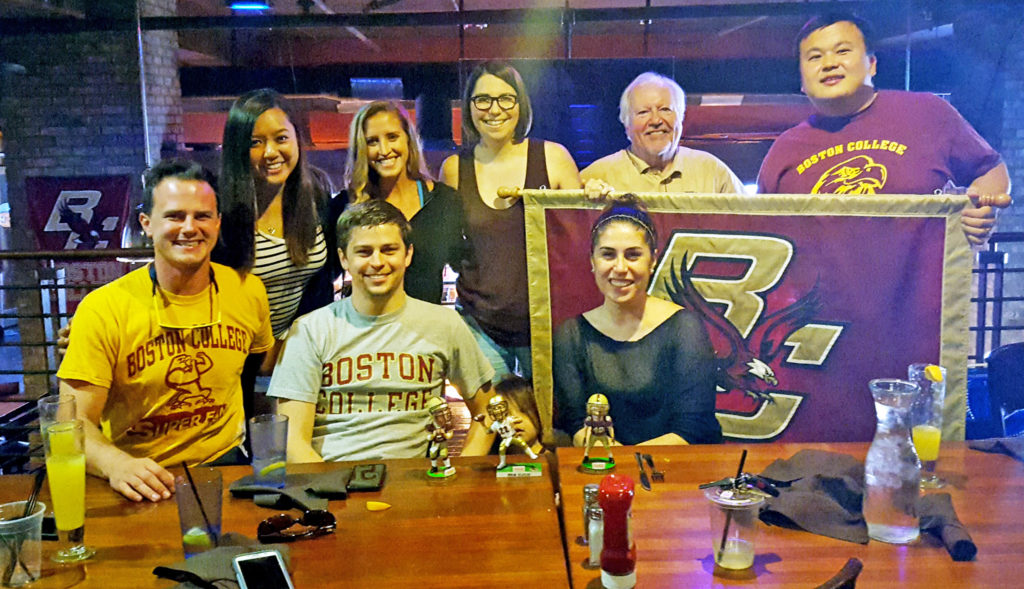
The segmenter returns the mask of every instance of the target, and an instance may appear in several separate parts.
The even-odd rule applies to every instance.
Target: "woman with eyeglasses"
[[[475,68],[468,79],[462,102],[462,152],[447,159],[442,166],[442,181],[458,190],[461,197],[467,250],[460,266],[457,284],[460,310],[495,369],[496,381],[515,371],[528,379],[531,375],[529,314],[527,292],[524,207],[521,199],[502,199],[496,194],[499,187],[578,189],[580,184],[577,166],[566,149],[560,144],[526,138],[532,123],[532,110],[523,80],[514,68],[502,62],[487,62]]]
[[[334,223],[344,206],[344,199],[331,198],[329,181],[326,174],[309,165],[303,155],[300,128],[285,99],[274,90],[265,88],[248,92],[236,100],[230,109],[223,136],[219,199],[222,218],[220,239],[212,260],[261,277],[265,285],[270,305],[272,328],[279,345],[264,358],[263,371],[268,372],[294,317],[332,302],[334,293],[333,280],[342,273],[336,253]],[[246,392],[253,389],[245,384],[255,371],[248,365],[243,380]],[[246,394],[247,414],[251,412],[251,401]]]
[[[373,199],[383,199],[400,209],[412,226],[411,242],[414,252],[412,262],[406,271],[404,284],[406,293],[415,298],[437,304],[443,300],[443,267],[455,258],[455,250],[461,242],[461,212],[458,194],[450,186],[434,181],[427,169],[418,135],[405,109],[391,102],[375,101],[361,107],[352,121],[345,177],[348,201],[358,203]]]

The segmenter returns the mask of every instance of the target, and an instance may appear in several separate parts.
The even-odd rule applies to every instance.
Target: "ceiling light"
[[[263,2],[257,1],[239,1],[227,0],[226,4],[234,11],[263,11],[271,9],[271,4],[269,0]]]

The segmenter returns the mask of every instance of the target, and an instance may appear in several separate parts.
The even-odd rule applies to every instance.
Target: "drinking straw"
[[[717,562],[721,561],[727,539],[732,517],[732,510],[726,510],[726,517],[720,544],[715,560]],[[736,476],[736,480],[741,476],[747,455],[747,449],[743,449]],[[735,478],[734,480],[734,487],[735,485]]]
[[[17,566],[20,565],[25,572],[29,577],[31,582],[37,580],[29,571],[21,556],[21,549],[23,544],[23,540],[16,543],[13,547],[9,545],[7,547],[11,554],[11,558],[4,572],[2,581],[5,586],[9,584]],[[29,499],[26,502],[22,518],[30,516],[35,509],[39,492],[46,473],[45,466],[42,466],[36,473]]]
[[[211,524],[199,495],[195,484],[186,462],[182,461],[182,466],[203,519],[207,530],[211,536],[214,544],[214,546],[219,546],[219,539]]]

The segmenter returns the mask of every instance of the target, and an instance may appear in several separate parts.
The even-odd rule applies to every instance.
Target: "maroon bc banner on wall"
[[[94,177],[54,178],[45,177],[27,178],[25,184],[29,213],[34,233],[42,250],[120,248],[123,229],[127,220],[130,184],[129,176],[99,176]]]
[[[671,300],[700,314],[715,347],[719,389],[715,411],[727,439],[750,441],[870,441],[875,427],[874,405],[866,383],[878,377],[905,377],[908,364],[915,362],[943,363],[948,369],[945,436],[963,438],[967,344],[967,309],[970,291],[970,251],[958,225],[963,197],[829,197],[786,195],[645,195],[661,242],[649,294]],[[590,229],[600,210],[571,198],[549,194],[526,198],[535,378],[539,400],[550,390],[550,334],[565,320],[600,305],[602,300],[590,270]]]
[[[30,221],[40,249],[49,251],[87,249],[115,249],[121,247],[121,238],[129,212],[130,180],[129,176],[100,176],[96,177],[53,178],[44,177],[26,178],[25,183]],[[79,260],[59,262],[57,268],[63,270],[63,276],[55,280],[66,287],[103,284],[125,274],[126,264],[112,259],[100,260]],[[78,303],[89,290],[83,288],[65,288],[62,312],[73,313]]]

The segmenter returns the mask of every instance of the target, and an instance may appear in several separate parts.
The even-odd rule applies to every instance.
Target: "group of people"
[[[446,379],[454,385],[473,415],[482,414],[503,380],[529,446],[535,449],[541,427],[529,385],[531,362],[523,202],[497,195],[498,187],[580,189],[595,198],[610,192],[741,192],[741,182],[720,159],[681,146],[684,92],[673,80],[651,72],[640,75],[623,91],[619,115],[631,145],[579,171],[569,152],[557,143],[527,138],[534,114],[523,81],[512,66],[492,61],[473,70],[462,97],[464,150],[444,161],[436,181],[427,168],[415,127],[402,107],[382,100],[365,105],[353,118],[343,192],[333,195],[327,176],[306,162],[296,118],[276,91],[259,89],[237,99],[224,129],[221,175],[216,181],[194,162],[160,161],[146,173],[141,224],[154,243],[154,261],[88,295],[78,308],[59,375],[62,394],[75,395],[87,432],[87,467],[132,501],[166,499],[174,488],[169,465],[243,461],[244,416],[263,390],[289,418],[288,459],[295,462],[426,456],[434,399],[443,398]],[[996,224],[993,204],[1009,192],[1008,173],[998,154],[946,103],[927,94],[874,90],[875,60],[868,24],[850,15],[830,15],[809,21],[797,39],[802,86],[818,113],[780,137],[765,159],[757,182],[764,193],[930,193],[950,185],[964,188],[975,202],[963,212],[963,232],[972,243],[983,242]],[[715,362],[709,335],[695,313],[647,294],[660,241],[641,199],[628,195],[610,199],[591,229],[590,263],[602,304],[558,326],[554,337],[555,427],[582,443],[587,397],[605,395],[620,444],[720,442],[722,432],[715,417]],[[473,421],[462,453],[479,456],[492,449],[494,433]],[[456,310],[442,307],[442,270],[447,263],[458,271]],[[351,295],[335,301],[333,283],[343,269],[351,277]],[[525,379],[525,386],[506,386],[513,373]]]

